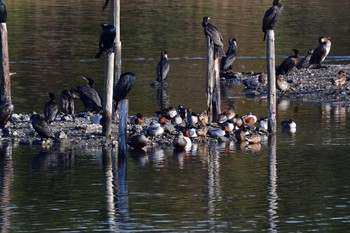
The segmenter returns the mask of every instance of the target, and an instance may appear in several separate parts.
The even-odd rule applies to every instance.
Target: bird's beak
[[[237,43],[238,42],[234,41],[234,44],[236,48],[238,48]]]

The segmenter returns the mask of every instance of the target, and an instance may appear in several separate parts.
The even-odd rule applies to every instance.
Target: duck
[[[199,114],[198,119],[201,127],[202,126],[207,126],[209,124],[209,120],[208,116],[207,111],[203,111],[203,112]]]
[[[330,51],[331,47],[331,42],[330,37],[321,36],[320,38],[319,36],[319,43],[318,47],[315,48],[311,56],[309,63],[309,68],[321,67],[321,64],[325,59]]]
[[[346,73],[345,74],[344,70],[340,70],[338,73],[331,81],[333,85],[339,87],[345,84],[346,80],[347,80]]]
[[[216,139],[221,137],[228,136],[229,134],[229,130],[228,126],[225,126],[221,127],[210,127],[208,128],[208,132],[210,136],[210,137],[215,138],[216,138]]]
[[[198,114],[194,112],[193,112],[191,108],[188,108],[187,110],[187,114],[186,121],[187,125],[191,127],[195,127],[198,123],[199,121]]]
[[[162,135],[164,133],[164,129],[160,123],[156,122],[151,122],[151,124],[147,127],[146,132],[147,130],[147,135],[153,137]]]
[[[297,49],[293,49],[294,55],[292,55],[286,58],[279,66],[276,71],[276,74],[279,75],[284,75],[289,73],[296,65],[298,61],[298,57],[299,51]]]
[[[257,121],[257,117],[251,113],[247,113],[249,114],[243,116],[242,119],[245,126],[252,127]]]
[[[314,50],[312,49],[308,49],[308,54],[305,56],[300,60],[299,61],[296,66],[297,69],[308,68],[310,64],[309,65],[310,59]]]
[[[261,136],[257,133],[253,131],[252,132],[251,131],[247,137],[246,138],[246,142],[247,140],[248,144],[259,144],[261,141]]]
[[[259,124],[259,128],[265,131],[269,130],[268,129],[268,117],[261,117],[258,123]]]
[[[133,148],[137,150],[140,150],[146,146],[147,146],[148,142],[148,139],[146,135],[142,132],[142,133],[130,136],[128,140],[128,145]]]
[[[191,139],[189,137],[185,136],[184,136],[182,132],[179,132],[176,138],[174,139],[173,144],[174,148],[178,150],[185,150],[187,151],[191,149],[192,145]]]
[[[258,75],[258,80],[261,85],[266,85],[268,81],[267,74],[266,72],[263,72]]]
[[[237,143],[245,143],[245,144],[247,143],[246,138],[249,133],[245,127],[243,127],[235,131],[235,136]]]
[[[233,122],[235,126],[235,129],[238,129],[242,127],[243,125],[243,121],[239,114],[235,114],[235,117],[233,118]]]
[[[227,120],[232,120],[235,116],[236,114],[234,109],[230,107],[229,107],[222,113],[226,116]]]
[[[277,89],[283,92],[284,92],[290,89],[290,86],[288,82],[284,80],[282,75],[277,75],[276,78],[276,85]]]
[[[54,93],[50,93],[52,92],[48,93],[50,99],[46,104],[45,102],[44,109],[44,115],[46,122],[50,123],[54,122],[58,114],[58,105],[55,101],[55,97]]]
[[[286,131],[293,133],[296,132],[296,122],[291,119],[287,119],[289,120],[284,120],[281,122],[282,128],[285,132]]]
[[[140,126],[144,125],[146,120],[145,119],[144,115],[141,113],[137,113],[136,116],[135,115],[132,119],[132,124],[137,125],[142,125]]]

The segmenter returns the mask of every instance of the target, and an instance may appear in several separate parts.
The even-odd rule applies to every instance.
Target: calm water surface
[[[126,160],[118,159],[116,152],[99,148],[77,148],[73,145],[61,145],[45,148],[1,144],[0,157],[1,193],[0,224],[2,232],[195,232],[348,232],[350,221],[350,173],[348,166],[350,159],[349,109],[339,106],[322,106],[279,99],[277,121],[292,118],[297,122],[297,133],[291,134],[278,130],[276,137],[249,152],[234,144],[195,145],[189,153],[177,153],[171,148],[150,147],[143,153],[130,151]],[[141,112],[151,117],[160,106],[157,96],[162,95],[168,105],[183,104],[201,112],[205,107],[205,42],[201,24],[202,17],[207,14],[220,29],[226,41],[233,35],[238,39],[239,58],[235,66],[236,71],[261,71],[265,69],[265,48],[262,40],[261,17],[272,1],[146,1],[122,1],[122,16],[123,70],[137,73],[137,81],[129,96],[130,114]],[[9,13],[8,23],[11,71],[16,73],[12,78],[12,97],[17,112],[41,112],[49,91],[57,93],[82,82],[81,75],[95,78],[98,91],[103,90],[104,60],[93,59],[96,52],[101,23],[108,22],[108,13],[100,11],[103,1],[13,0],[7,2]],[[289,55],[293,47],[303,51],[316,46],[319,35],[332,36],[332,49],[326,63],[349,63],[350,49],[348,45],[350,34],[349,1],[302,1],[292,0],[285,4],[284,14],[276,29],[276,54],[280,60]],[[231,83],[223,85],[222,107],[232,106],[241,114],[251,111],[259,117],[266,115],[266,99],[247,99],[242,93],[243,86]],[[170,85],[165,91],[150,88],[148,84],[154,80],[160,49],[168,49],[171,58]]]

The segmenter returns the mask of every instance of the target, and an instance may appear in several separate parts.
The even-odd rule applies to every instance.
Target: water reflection
[[[0,182],[1,188],[0,186],[1,194],[1,221],[1,232],[8,232],[11,224],[11,217],[10,219],[11,214],[10,210],[11,206],[11,188],[13,180],[14,173],[13,169],[12,154],[12,146],[6,143],[2,143],[0,150],[0,178],[1,178]]]
[[[157,103],[161,111],[167,109],[170,105],[170,96],[168,96],[166,88],[163,86],[161,86],[156,89],[157,95]]]
[[[278,219],[277,208],[277,201],[278,197],[277,192],[277,169],[276,140],[276,135],[272,135],[269,137],[268,146],[268,182],[267,203],[267,207],[268,221],[269,227],[268,225],[269,232],[277,232],[277,225]]]

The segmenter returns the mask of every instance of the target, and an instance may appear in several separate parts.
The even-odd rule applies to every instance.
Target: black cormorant
[[[308,52],[308,54],[301,59],[297,64],[296,66],[298,69],[307,68],[308,68],[310,64],[309,63],[311,56],[314,50],[313,49],[309,49]]]
[[[10,119],[12,115],[14,108],[13,104],[9,103],[5,102],[7,103],[2,104],[4,105],[0,107],[0,128],[4,128],[7,123]]]
[[[221,71],[222,73],[226,73],[227,71],[232,69],[232,66],[236,59],[236,55],[237,43],[236,39],[233,37],[232,36],[229,40],[229,47],[226,53],[226,57],[223,57],[221,61]]]
[[[97,91],[92,87],[93,85],[93,80],[89,78],[81,77],[84,79],[89,83],[87,84],[77,86],[74,90],[78,93],[79,93],[80,98],[84,104],[85,110],[91,110],[94,112],[100,112],[102,109],[102,104],[101,99]]]
[[[134,73],[130,72],[126,72],[121,75],[117,83],[114,87],[113,92],[113,98],[115,105],[115,109],[119,108],[118,107],[119,102],[126,97],[128,93],[131,89],[135,80],[136,80],[136,76]]]
[[[157,66],[157,76],[156,81],[160,83],[163,83],[167,77],[168,73],[170,69],[170,66],[168,60],[168,52],[164,50],[162,52],[161,50],[161,55],[160,60]]]
[[[55,95],[52,93],[48,93],[50,100],[45,104],[44,109],[44,115],[46,122],[50,123],[49,124],[54,121],[55,121],[56,117],[58,113],[58,106],[56,102],[55,101]]]
[[[311,56],[310,61],[310,67],[308,68],[312,68],[316,66],[316,65],[320,67],[321,65],[321,61],[322,63],[328,54],[331,48],[331,44],[330,37],[319,37],[319,45],[318,47],[314,49],[314,51]]]
[[[32,125],[32,126],[36,132],[37,132],[41,139],[47,139],[51,138],[56,140],[56,139],[49,125],[45,120],[45,117],[42,115],[38,114],[34,114],[30,116],[30,121]]]
[[[116,35],[116,30],[114,26],[115,25],[103,24],[100,26],[102,27],[102,31],[100,35],[99,42],[99,50],[95,56],[96,59],[100,57],[104,51],[107,52],[111,50],[109,49],[113,49],[114,42]]]
[[[264,37],[263,41],[265,41],[266,37],[266,34],[267,30],[273,30],[275,25],[277,22],[281,14],[283,9],[283,4],[282,6],[281,0],[273,0],[273,6],[268,9],[265,13],[263,19],[262,30],[264,33]]]
[[[61,111],[66,115],[68,115],[72,116],[73,120],[75,118],[74,113],[74,96],[73,91],[69,90],[63,90],[60,94],[59,98],[61,107]]]
[[[7,13],[6,4],[4,0],[0,0],[0,23],[5,23],[7,20]]]
[[[297,49],[293,49],[294,53],[294,55],[292,55],[285,59],[280,65],[277,69],[276,72],[277,75],[284,75],[289,73],[296,65],[298,61],[298,55],[299,51]]]
[[[203,18],[202,24],[204,31],[204,33],[206,37],[209,36],[211,41],[214,45],[215,47],[219,48],[220,54],[221,52],[221,57],[226,57],[225,52],[223,48],[224,46],[223,42],[223,38],[220,32],[215,26],[208,22],[208,19],[209,21],[210,17],[206,16],[204,17]]]

